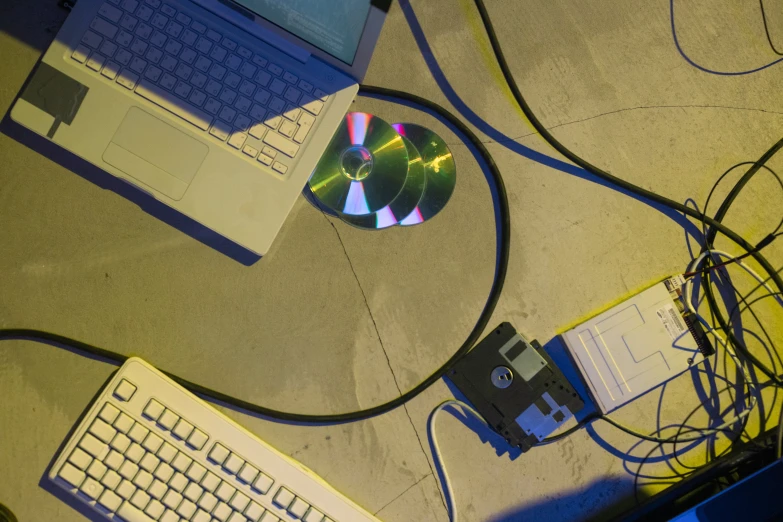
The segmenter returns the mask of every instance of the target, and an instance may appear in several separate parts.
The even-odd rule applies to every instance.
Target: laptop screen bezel
[[[390,0],[370,0],[370,9],[354,58],[353,63],[349,64],[310,43],[298,36],[255,13],[233,0],[213,0],[222,4],[252,21],[257,25],[268,31],[272,32],[323,61],[339,69],[359,82],[363,80],[367,70],[390,4]]]

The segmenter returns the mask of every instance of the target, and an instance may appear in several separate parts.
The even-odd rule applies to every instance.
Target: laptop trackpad
[[[131,107],[103,155],[104,161],[146,185],[175,200],[181,199],[209,151],[208,146],[152,115],[137,107]]]

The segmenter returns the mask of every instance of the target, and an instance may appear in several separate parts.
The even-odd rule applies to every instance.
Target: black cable
[[[714,219],[692,208],[621,179],[591,164],[560,143],[537,118],[522,95],[506,61],[487,10],[482,0],[474,0],[486,31],[494,54],[507,84],[520,108],[538,133],[556,150],[572,162],[599,178],[636,195],[665,206],[706,223],[710,226],[710,245],[718,231],[747,251],[752,251],[756,248],[721,222],[728,208],[750,178],[767,163],[769,159],[783,147],[783,138],[778,141],[757,161],[749,169],[731,192]],[[783,279],[777,274],[764,256],[755,250],[751,255],[771,277],[777,288],[783,290]],[[783,385],[783,381],[756,358],[742,348],[736,348],[742,352],[769,378],[779,385]],[[717,317],[720,323],[722,318],[718,313]]]
[[[15,516],[10,510],[10,509],[5,506],[0,502],[0,522],[17,522],[17,518]]]
[[[395,90],[372,86],[361,85],[359,95],[401,100],[417,105],[420,109],[433,112],[452,124],[476,149],[482,157],[489,171],[496,194],[497,211],[496,222],[498,228],[496,270],[491,290],[484,308],[476,324],[463,344],[438,370],[416,386],[393,400],[367,409],[337,414],[304,414],[279,411],[236,398],[189,381],[165,371],[167,376],[193,393],[219,401],[244,410],[278,420],[308,423],[332,423],[362,420],[388,412],[408,402],[445,375],[450,368],[474,346],[486,328],[501,294],[507,272],[510,242],[510,215],[504,183],[501,174],[492,157],[480,139],[463,123],[440,105],[415,95]],[[83,353],[104,358],[122,365],[126,356],[58,335],[37,330],[23,329],[0,329],[0,339],[24,339],[44,341],[67,346]]]
[[[771,37],[768,26],[768,22],[766,16],[763,0],[759,0],[760,7],[764,28],[767,40],[773,52],[779,56],[783,56],[783,53],[777,50]]]

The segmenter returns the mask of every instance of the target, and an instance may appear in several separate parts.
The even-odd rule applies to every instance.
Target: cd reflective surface
[[[366,229],[381,229],[396,225],[403,218],[407,216],[416,208],[422,197],[426,186],[426,176],[421,157],[415,147],[408,139],[403,137],[409,156],[407,177],[401,192],[389,205],[374,213],[356,216],[340,214],[341,219],[349,224]]]
[[[400,221],[400,225],[407,226],[419,224],[433,217],[443,209],[453,193],[456,182],[456,167],[452,155],[445,142],[436,134],[428,129],[414,124],[405,123],[391,125],[399,134],[412,142],[421,156],[423,165],[427,180],[423,196],[415,209]]]
[[[340,213],[350,215],[364,215],[376,212],[390,204],[401,191],[406,181],[408,169],[408,151],[400,135],[386,122],[369,114],[356,112],[347,114],[308,182],[313,193],[326,206]]]

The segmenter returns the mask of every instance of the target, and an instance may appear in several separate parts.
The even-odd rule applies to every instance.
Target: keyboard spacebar
[[[146,80],[142,80],[136,88],[135,92],[146,99],[173,113],[203,130],[207,131],[213,119],[209,114],[196,108],[182,100],[176,99],[173,94],[153,84]]]

